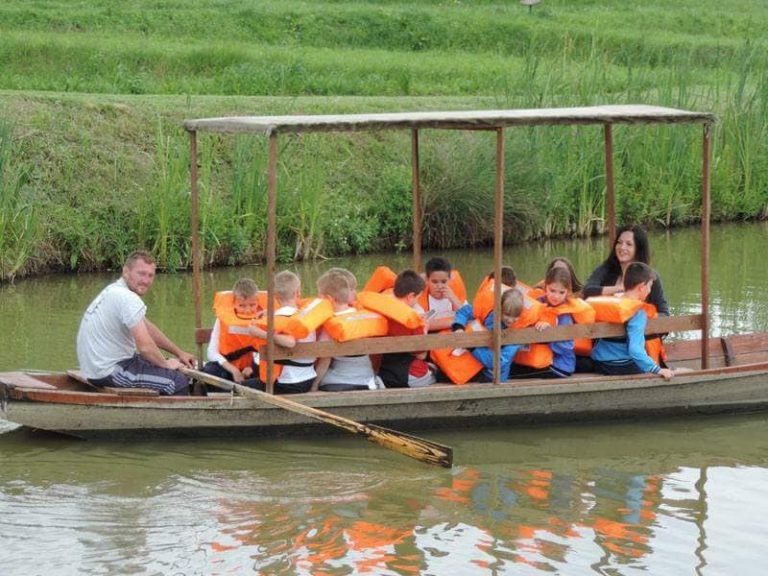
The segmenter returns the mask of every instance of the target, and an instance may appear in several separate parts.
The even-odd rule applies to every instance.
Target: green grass
[[[568,106],[610,103],[643,103],[716,112],[720,119],[713,136],[713,217],[721,220],[768,217],[768,4],[758,0],[600,1],[543,0],[531,13],[514,0],[420,1],[371,0],[258,2],[239,0],[36,1],[7,0],[0,5],[0,122],[3,127],[0,220],[4,231],[0,252],[0,281],[43,270],[98,270],[115,265],[138,244],[153,249],[166,269],[189,266],[188,139],[179,127],[182,118],[234,114],[285,114]],[[410,241],[410,154],[407,134],[312,136],[283,141],[280,158],[279,255],[286,260],[407,247]],[[594,234],[604,228],[602,130],[595,128],[507,130],[506,238],[510,241],[549,236]],[[697,128],[615,128],[617,194],[621,217],[661,226],[683,225],[700,217],[700,132]],[[265,144],[256,138],[201,138],[201,233],[210,265],[250,263],[262,259],[265,240]],[[423,137],[424,241],[434,249],[486,244],[491,236],[494,149],[489,135],[435,132]]]

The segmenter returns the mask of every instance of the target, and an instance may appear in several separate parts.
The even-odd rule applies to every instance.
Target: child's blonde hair
[[[349,281],[346,274],[339,271],[339,269],[332,269],[325,272],[317,281],[317,288],[320,296],[327,296],[339,303],[346,303],[349,301],[351,292]]]
[[[242,300],[248,299],[256,295],[259,290],[255,281],[249,278],[239,278],[234,285],[232,289],[233,295],[237,298],[244,299]]]
[[[277,273],[274,278],[275,295],[278,300],[283,301],[288,301],[295,297],[300,288],[300,278],[294,273],[288,270]]]
[[[502,294],[501,301],[501,308],[504,315],[517,318],[522,313],[523,307],[523,296],[517,289],[508,289]]]
[[[330,269],[329,268],[328,272],[336,273],[342,276],[347,280],[350,290],[354,291],[357,290],[358,284],[357,280],[354,274],[350,271],[346,269],[338,267],[334,267]]]

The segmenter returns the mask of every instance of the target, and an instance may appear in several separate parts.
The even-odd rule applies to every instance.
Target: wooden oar
[[[293,401],[284,396],[268,394],[197,370],[181,368],[181,372],[200,381],[228,391],[235,391],[242,396],[253,396],[264,402],[338,427],[355,434],[363,435],[370,441],[420,461],[449,468],[452,466],[453,453],[452,448],[411,435],[372,424],[364,424]]]

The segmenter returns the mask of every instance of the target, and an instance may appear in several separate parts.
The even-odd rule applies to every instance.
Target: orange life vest
[[[253,361],[253,353],[258,351],[259,346],[263,345],[265,341],[254,337],[247,333],[247,328],[253,323],[253,318],[244,318],[237,315],[234,308],[234,295],[232,291],[221,291],[216,293],[214,297],[213,310],[219,322],[219,335],[218,348],[220,353],[233,365],[242,370],[252,365]]]
[[[641,308],[645,310],[647,316],[650,320],[659,316],[656,307],[652,304],[631,298],[625,298],[614,296],[595,296],[587,299],[587,303],[595,310],[596,315],[595,322],[627,323]],[[661,337],[646,337],[645,352],[659,365],[666,361],[666,355]]]
[[[441,370],[454,384],[461,385],[465,384],[478,374],[484,367],[468,350],[464,350],[461,354],[457,356],[453,354],[453,348],[443,348],[430,350],[430,356],[433,361]],[[465,328],[465,332],[472,332],[487,331],[478,319],[474,319],[469,322]]]
[[[342,342],[371,337],[386,336],[388,331],[388,323],[387,318],[376,312],[357,308],[345,313],[335,314],[323,324],[323,328],[335,341]]]
[[[276,330],[294,336],[297,340],[305,338],[312,332],[314,332],[330,318],[333,317],[333,306],[329,300],[322,298],[309,298],[301,301],[301,307],[296,313],[289,317],[275,316]],[[266,329],[266,319],[262,319],[264,324],[263,328]],[[261,320],[257,323],[261,326]]]
[[[379,266],[374,271],[372,275],[365,285],[363,291],[380,293],[387,289],[393,288],[396,280],[397,274],[388,267],[386,266]]]
[[[593,323],[595,318],[595,310],[583,300],[578,298],[568,298],[564,303],[556,307],[546,306],[541,313],[541,319],[546,321],[553,326],[557,326],[557,317],[563,314],[569,314],[573,317],[574,323]],[[548,343],[532,343],[516,352],[514,363],[534,368],[543,369],[552,365],[554,359],[551,347]],[[578,339],[587,341],[591,351],[591,341],[587,339]],[[575,340],[574,347],[575,354],[577,348]],[[582,350],[585,345],[581,344]]]
[[[458,270],[452,270],[447,284],[451,289],[455,295],[462,304],[467,301],[466,292],[466,288],[463,279]],[[424,311],[429,311],[429,292],[426,288],[419,297],[418,302]]]
[[[358,304],[365,309],[376,312],[410,329],[416,329],[424,326],[424,321],[421,315],[412,308],[392,295],[363,291],[358,294]]]
[[[546,307],[540,302],[526,295],[526,293],[530,291],[530,287],[523,283],[518,281],[518,286],[513,289],[517,289],[523,293],[523,310],[518,318],[511,328],[521,328],[530,326],[536,323],[540,318],[541,313]],[[494,310],[494,280],[487,277],[481,282],[473,301],[473,315],[484,323],[486,317]],[[512,288],[502,284],[502,293],[507,290]]]

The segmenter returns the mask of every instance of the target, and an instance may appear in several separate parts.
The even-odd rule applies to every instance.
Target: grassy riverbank
[[[187,139],[178,126],[182,118],[250,113],[314,113],[559,106],[638,102],[715,111],[720,117],[713,148],[713,215],[719,219],[764,218],[768,213],[768,41],[768,8],[763,2],[742,0],[725,6],[715,0],[641,3],[546,0],[530,14],[515,2],[282,1],[257,3],[240,0],[124,3],[113,0],[37,4],[8,0],[0,9],[0,281],[43,270],[93,270],[113,266],[132,246],[143,245],[157,252],[164,267],[179,268],[189,265]],[[308,137],[284,142],[282,153],[279,253],[284,260],[408,246],[410,234],[409,140],[402,135]],[[601,131],[595,128],[543,129],[508,131],[507,227],[510,241],[553,235],[589,235],[601,229],[603,180]],[[666,227],[698,219],[700,131],[686,128],[619,128],[616,132],[617,193],[623,217]],[[486,134],[436,134],[424,137],[425,242],[437,247],[483,244],[491,236],[494,144]],[[203,231],[210,264],[242,263],[258,260],[264,249],[264,142],[211,138],[202,142]]]

